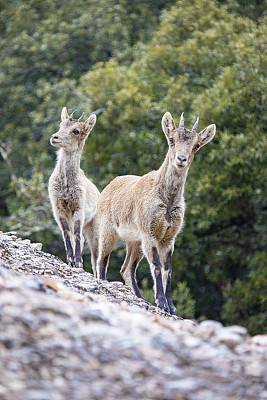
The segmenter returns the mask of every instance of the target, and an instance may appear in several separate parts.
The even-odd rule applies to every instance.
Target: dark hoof
[[[144,302],[150,303],[147,301],[146,300],[142,295],[138,287],[136,291],[136,288],[134,288],[134,292],[137,297],[141,300],[146,301]]]
[[[168,307],[170,308],[170,314],[173,315],[177,315],[177,312],[175,307],[173,306]]]
[[[75,268],[76,267],[75,262],[74,260],[68,260],[68,266],[72,268]]]
[[[169,299],[167,299],[170,311],[170,314],[175,315],[177,315],[177,312],[175,307],[171,298]]]
[[[164,311],[168,313],[170,313],[170,309],[166,300],[158,300],[158,307]]]
[[[148,306],[151,306],[151,303],[145,299],[143,298],[141,299],[139,299],[145,302]]]
[[[83,262],[77,262],[76,260],[75,266],[76,268],[83,269]]]

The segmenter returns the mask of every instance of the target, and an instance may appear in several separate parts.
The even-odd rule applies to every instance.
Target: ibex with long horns
[[[120,236],[126,243],[127,253],[121,270],[121,274],[125,281],[133,290],[138,297],[143,297],[137,285],[135,275],[139,263],[145,254],[149,263],[154,281],[154,288],[156,304],[162,309],[176,315],[176,311],[171,294],[171,258],[174,248],[175,238],[182,228],[185,210],[184,193],[184,188],[188,170],[198,149],[208,143],[214,137],[216,128],[213,123],[197,134],[198,118],[191,131],[185,128],[182,113],[178,130],[170,113],[166,112],[162,120],[162,127],[167,139],[169,147],[166,157],[159,170],[150,172],[142,177],[129,175],[115,178],[101,193],[98,204],[99,226],[99,254],[97,264],[97,270],[98,278],[105,280],[109,257],[115,243]]]
[[[81,268],[83,266],[82,257],[83,239],[82,232],[88,240],[91,250],[91,260],[94,273],[96,264],[98,240],[97,209],[97,203],[99,196],[99,192],[95,185],[86,177],[80,166],[80,160],[85,141],[96,122],[96,115],[92,114],[83,124],[82,120],[84,113],[79,119],[74,119],[73,115],[75,111],[69,116],[65,106],[61,113],[61,123],[58,132],[52,135],[50,142],[53,146],[59,147],[58,158],[56,166],[49,180],[49,194],[55,218],[62,232],[67,254],[67,261],[70,266]]]

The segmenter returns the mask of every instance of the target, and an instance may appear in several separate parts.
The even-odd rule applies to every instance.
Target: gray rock
[[[232,326],[228,326],[224,328],[224,331],[227,332],[231,332],[242,336],[247,334],[248,333],[246,328],[238,325],[234,325]]]
[[[37,250],[40,251],[42,250],[42,243],[31,243],[32,247]]]
[[[213,400],[240,399],[267,400],[266,387],[267,335],[258,335],[251,339],[243,327],[236,326],[224,328],[221,323],[214,321],[204,321],[198,325],[192,321],[169,315],[157,308],[137,299],[130,289],[119,282],[97,281],[91,274],[70,268],[56,257],[36,250],[28,241],[21,240],[11,235],[0,233],[1,262],[0,269],[0,400],[95,400],[151,400]]]
[[[226,344],[228,347],[233,348],[238,345],[242,343],[244,339],[243,338],[241,335],[235,333],[230,331],[226,331],[225,329],[221,329],[217,334],[216,337],[217,341],[221,343]]]
[[[265,335],[261,334],[263,335],[257,335],[253,337],[251,338],[253,339],[251,339],[254,345],[267,347],[267,337],[266,333]]]

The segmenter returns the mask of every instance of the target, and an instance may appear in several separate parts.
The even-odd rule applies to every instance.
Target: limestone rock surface
[[[267,335],[249,336],[245,328],[239,326],[225,327],[217,321],[205,321],[199,324],[169,315],[142,300],[137,299],[130,289],[119,282],[98,281],[91,274],[70,268],[55,256],[41,252],[37,246],[12,234],[0,233],[0,400],[110,400],[114,399],[159,400],[227,400],[260,400],[267,399]]]

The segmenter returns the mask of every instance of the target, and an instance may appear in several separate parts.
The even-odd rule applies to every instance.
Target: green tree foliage
[[[249,330],[252,334],[256,334],[259,332],[266,332],[266,326],[265,322],[266,318],[266,297],[267,275],[267,259],[266,252],[255,252],[253,256],[248,261],[247,273],[245,277],[236,279],[233,283],[228,282],[224,292],[225,299],[222,316],[224,321],[229,324],[234,324],[238,323],[243,325],[247,325]]]
[[[142,2],[138,0],[134,2],[105,0],[84,1],[80,0],[72,1],[30,0],[29,2],[17,1],[3,2],[0,17],[0,31],[1,35],[0,48],[1,53],[0,70],[0,82],[1,94],[0,98],[1,122],[0,140],[13,146],[10,156],[15,169],[19,169],[21,174],[28,178],[31,173],[31,166],[27,159],[29,154],[45,151],[48,137],[47,132],[52,133],[58,124],[58,109],[67,104],[69,108],[77,108],[82,101],[76,90],[77,80],[97,62],[107,60],[115,55],[119,58],[126,57],[125,52],[131,58],[131,47],[138,40],[148,40],[157,24],[161,9],[173,3],[171,0],[164,2],[162,0]],[[6,192],[9,179],[6,169],[2,175],[4,185],[0,189],[0,203],[7,209]],[[19,148],[20,157],[16,156]],[[5,168],[1,162],[0,169]]]
[[[48,145],[49,135],[57,129],[61,107],[67,105],[68,109],[78,108],[86,112],[99,110],[98,121],[84,148],[83,167],[87,174],[101,189],[116,176],[130,173],[140,175],[159,167],[167,150],[167,143],[161,129],[161,118],[165,111],[169,110],[177,121],[183,110],[189,127],[200,115],[200,129],[211,123],[218,125],[215,140],[197,154],[190,170],[186,186],[186,224],[182,233],[178,236],[173,257],[173,293],[179,313],[186,317],[204,317],[220,319],[227,323],[238,323],[248,326],[252,333],[263,332],[266,327],[267,280],[266,273],[266,153],[267,149],[266,128],[266,21],[263,15],[263,1],[256,2],[253,6],[247,2],[195,0],[170,2],[134,2],[101,0],[97,2],[40,2],[32,0],[26,4],[19,1],[6,4],[0,16],[1,46],[1,103],[2,125],[0,131],[2,161],[0,195],[3,215],[9,215],[3,221],[3,227],[31,235],[34,240],[43,241],[48,250],[63,255],[63,246],[52,218],[45,185],[53,167],[55,153]],[[149,300],[152,294],[152,283],[147,263],[143,260],[137,274],[144,294]],[[121,249],[114,253],[108,275],[110,279],[119,279],[119,271],[125,252]],[[10,176],[13,184],[9,187]]]

